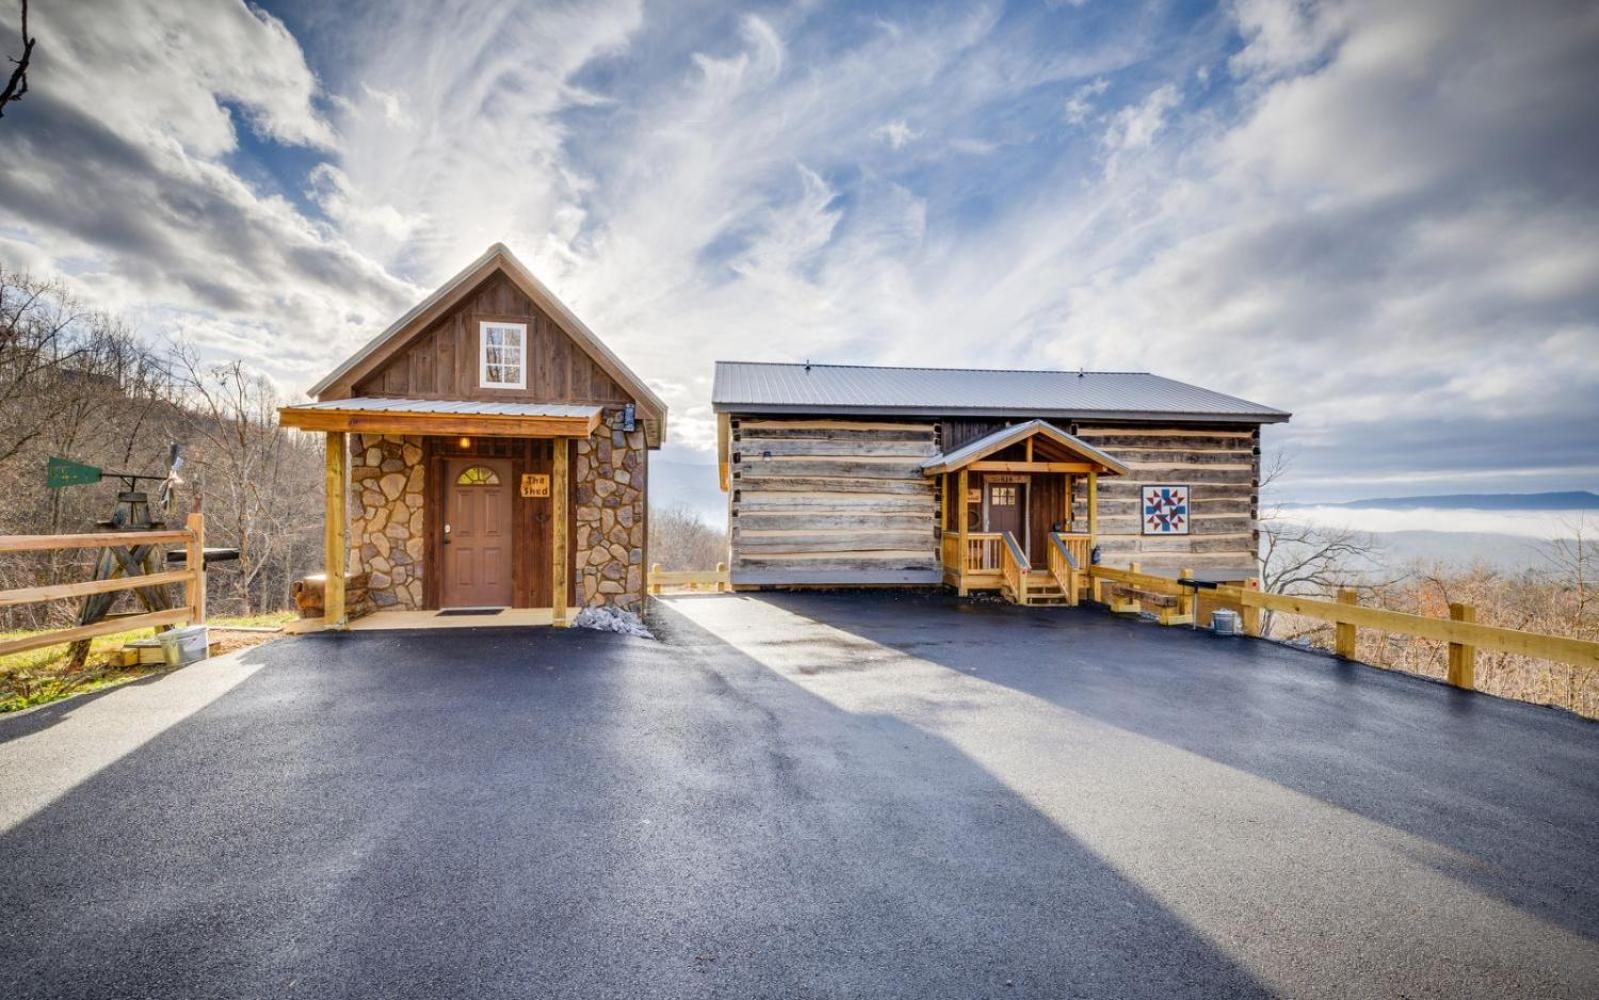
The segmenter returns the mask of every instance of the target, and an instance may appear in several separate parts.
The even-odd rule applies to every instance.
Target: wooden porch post
[[[966,582],[966,565],[968,557],[967,535],[968,515],[968,488],[969,474],[967,469],[963,468],[958,471],[957,484],[958,497],[956,505],[958,520],[957,526],[959,542],[958,546],[957,581],[958,595],[964,597],[968,592]]]
[[[341,431],[326,432],[324,565],[325,569],[324,606],[324,622],[328,628],[341,629],[347,625],[345,602],[346,544],[346,433]]]
[[[553,528],[552,586],[553,624],[557,627],[568,627],[568,593],[567,554],[569,541],[567,525],[568,517],[568,467],[569,439],[557,437],[554,441],[554,455],[551,488]]]
[[[1097,472],[1090,471],[1088,475],[1087,496],[1087,508],[1088,530],[1091,548],[1097,541]]]

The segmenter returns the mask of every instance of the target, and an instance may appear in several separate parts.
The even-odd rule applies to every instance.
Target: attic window
[[[526,389],[525,351],[526,343],[526,324],[482,322],[480,326],[480,387]]]

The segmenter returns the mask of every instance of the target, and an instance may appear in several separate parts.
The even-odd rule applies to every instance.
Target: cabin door
[[[987,479],[984,488],[984,499],[986,530],[992,533],[1011,532],[1025,553],[1030,548],[1026,523],[1028,482],[1019,480],[1001,481]]]
[[[503,459],[455,458],[446,462],[446,474],[441,607],[496,607],[512,605],[513,571],[513,503],[512,462]]]

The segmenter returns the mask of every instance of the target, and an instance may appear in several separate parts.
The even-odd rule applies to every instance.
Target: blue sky
[[[1267,444],[1293,456],[1286,491],[1303,500],[1439,492],[1595,488],[1599,476],[1599,154],[1590,96],[1599,89],[1599,12],[1575,2],[1233,0],[1227,3],[870,4],[645,4],[631,0],[411,5],[128,0],[41,5],[32,92],[0,121],[0,264],[64,276],[86,300],[127,315],[148,335],[184,334],[215,357],[245,357],[270,374],[290,398],[493,241],[504,240],[669,400],[675,415],[669,461],[710,462],[710,363],[716,358],[1151,370],[1294,411],[1293,424],[1267,430]]]

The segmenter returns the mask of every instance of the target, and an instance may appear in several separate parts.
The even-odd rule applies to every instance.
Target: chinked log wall
[[[1249,426],[1203,428],[1187,427],[1121,426],[1085,423],[1078,427],[1078,437],[1130,466],[1131,475],[1101,477],[1098,486],[1098,536],[1106,564],[1124,566],[1135,559],[1146,568],[1252,567],[1257,547],[1259,428]],[[1191,486],[1191,533],[1186,536],[1145,536],[1141,534],[1140,485],[1174,484]],[[1079,524],[1086,520],[1086,485],[1079,481],[1074,492],[1074,514]]]
[[[919,463],[939,451],[934,423],[740,418],[731,421],[731,575],[734,585],[938,583],[941,578],[935,529],[938,517],[936,481],[922,474]]]

